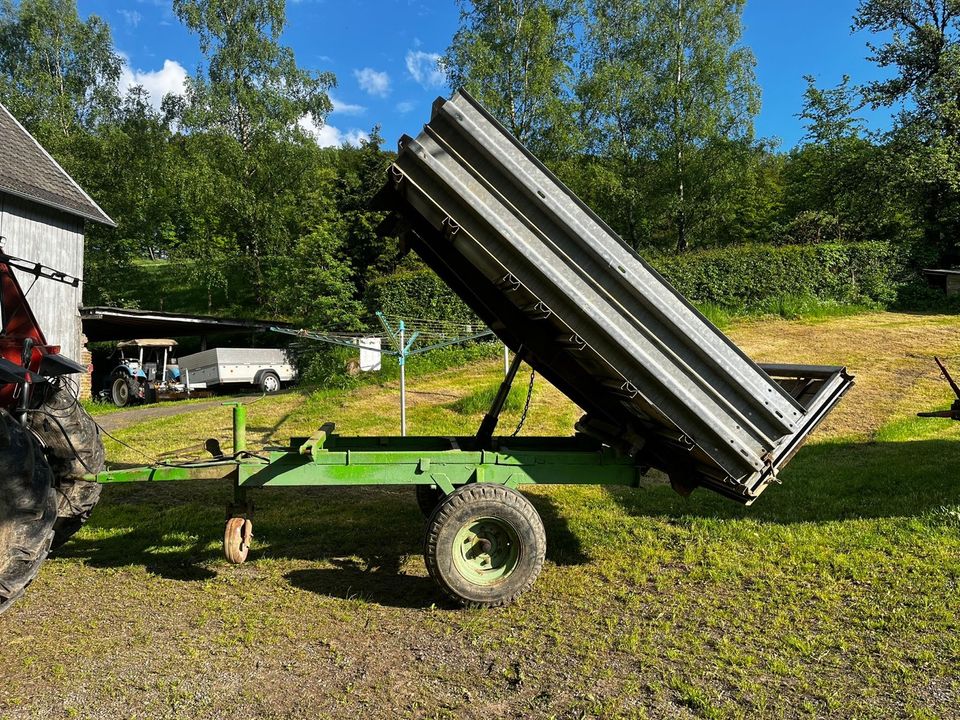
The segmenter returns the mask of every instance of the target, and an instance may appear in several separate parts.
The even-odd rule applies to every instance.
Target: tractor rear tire
[[[46,384],[35,396],[41,399],[39,407],[28,414],[28,426],[41,440],[56,484],[58,516],[55,525],[54,549],[61,546],[86,522],[100,498],[101,486],[96,482],[83,479],[84,475],[100,473],[105,467],[105,452],[98,425],[78,401],[70,384],[61,381]]]
[[[121,408],[132,404],[138,396],[138,387],[136,381],[128,375],[120,374],[113,377],[110,387],[110,395],[114,405]]]
[[[36,576],[51,547],[57,510],[52,473],[39,444],[26,429],[5,411],[0,410],[0,613],[4,612],[24,591]]]

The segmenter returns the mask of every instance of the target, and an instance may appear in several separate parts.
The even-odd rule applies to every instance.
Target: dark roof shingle
[[[0,103],[0,191],[21,197],[90,220],[112,226],[117,225],[80,187],[13,116],[4,106]]]

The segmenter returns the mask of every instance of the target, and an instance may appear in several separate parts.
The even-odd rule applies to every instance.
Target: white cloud
[[[405,114],[411,112],[415,108],[415,104],[411,101],[401,101],[396,106],[396,110],[398,113]]]
[[[426,89],[442,87],[446,84],[446,76],[440,65],[441,56],[436,53],[430,53],[419,50],[409,50],[406,56],[406,67],[411,77]]]
[[[390,79],[388,73],[379,71],[367,67],[359,70],[354,70],[354,75],[361,89],[371,95],[379,97],[384,97],[390,92]]]
[[[331,95],[329,97],[333,107],[332,114],[353,115],[358,115],[366,112],[366,107],[358,104],[354,104],[343,102]]]
[[[127,57],[122,55],[123,62],[119,84],[120,93],[126,93],[132,86],[141,85],[147,92],[154,107],[159,108],[163,98],[167,93],[183,94],[185,90],[185,84],[188,73],[178,61],[165,59],[161,70],[148,71],[131,68]]]
[[[368,132],[357,129],[351,129],[347,131],[343,131],[333,125],[325,124],[318,128],[309,116],[304,116],[299,121],[298,125],[322,147],[339,147],[345,144],[355,146],[359,146],[361,142],[369,138]]]
[[[138,11],[123,9],[119,9],[118,12],[124,19],[127,24],[128,25],[133,28],[137,27],[142,19],[142,15]]]

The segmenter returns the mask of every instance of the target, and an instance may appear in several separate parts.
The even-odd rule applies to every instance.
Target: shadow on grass
[[[960,503],[960,483],[956,480],[960,459],[960,442],[929,440],[898,443],[827,443],[804,448],[783,475],[783,485],[769,488],[753,507],[747,508],[703,490],[683,499],[664,486],[643,490],[610,488],[610,495],[629,515],[659,517],[669,522],[695,517],[733,520],[747,518],[762,523],[824,523],[856,518],[913,517]],[[320,562],[330,567],[292,571],[286,576],[293,585],[316,593],[403,607],[429,607],[442,597],[428,578],[403,574],[405,559],[421,553],[424,524],[410,487],[262,489],[252,496],[256,504],[253,557]],[[188,482],[105,486],[102,504],[93,514],[88,529],[58,551],[59,556],[80,560],[96,568],[139,565],[160,576],[179,581],[205,581],[215,576],[220,557],[225,504],[231,496],[230,481],[194,481]],[[578,565],[589,561],[579,538],[568,526],[562,503],[546,492],[530,495],[547,528],[547,558],[557,565]]]
[[[350,560],[332,560],[336,568],[298,570],[287,573],[285,577],[295,587],[321,595],[351,600],[355,599],[398,608],[425,608],[434,605],[446,606],[450,603],[444,599],[434,582],[428,577],[408,575],[401,572],[399,562],[391,561],[381,565],[370,566]]]
[[[370,602],[405,607],[427,607],[440,602],[441,595],[429,578],[403,574],[402,569],[407,558],[421,554],[425,522],[417,507],[412,487],[384,488],[334,488],[264,489],[255,493],[254,540],[251,557],[313,561],[335,566],[290,572],[288,579],[297,587],[339,598],[359,597]],[[96,567],[141,566],[158,576],[179,581],[205,581],[215,576],[221,553],[219,542],[223,532],[224,505],[231,496],[230,481],[189,481],[150,484],[138,483],[105,486],[101,503],[93,514],[87,529],[60,549],[57,554]],[[538,495],[533,500],[547,528],[548,559],[563,566],[588,560],[551,498]]]
[[[771,485],[749,508],[725,499],[701,488],[688,498],[682,498],[665,486],[638,492],[620,488],[611,489],[610,494],[629,514],[675,518],[697,516],[724,519],[750,518],[756,521],[783,524],[840,521],[849,519],[922,516],[941,507],[960,503],[960,483],[957,479],[960,468],[960,442],[940,439],[901,442],[825,443],[804,447],[781,474],[782,485]]]

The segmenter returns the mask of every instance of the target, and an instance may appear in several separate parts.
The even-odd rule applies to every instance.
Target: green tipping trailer
[[[332,425],[282,446],[249,452],[246,442],[246,408],[236,403],[233,410],[234,452],[225,455],[211,442],[211,460],[100,472],[86,477],[99,483],[154,482],[230,477],[234,488],[224,531],[223,550],[230,563],[246,561],[253,533],[251,490],[268,487],[409,485],[415,487],[419,506],[427,517],[423,555],[430,575],[449,596],[465,606],[487,607],[507,604],[532,585],[543,566],[546,544],[543,524],[534,506],[517,490],[531,484],[593,484],[635,486],[651,468],[664,472],[683,495],[701,486],[749,506],[763,492],[854,382],[844,367],[755,364],[622,241],[467,94],[436,102],[431,120],[416,139],[405,137],[377,203],[391,211],[394,228],[516,355],[476,435],[456,437],[354,437],[336,434]],[[495,432],[509,389],[523,361],[531,366],[585,411],[569,437],[497,437]]]
[[[252,536],[251,490],[265,487],[411,485],[427,520],[423,553],[428,571],[446,593],[466,606],[497,606],[510,602],[533,584],[544,562],[546,542],[543,524],[533,505],[517,490],[529,484],[594,484],[636,486],[652,467],[665,472],[681,494],[702,486],[749,506],[771,482],[853,383],[844,367],[757,365],[687,302],[464,91],[435,103],[431,120],[416,139],[405,137],[376,202],[391,213],[393,227],[516,355],[477,435],[460,437],[355,437],[339,435],[328,425],[309,438],[293,438],[287,446],[247,451],[244,407],[234,407],[234,452],[201,462],[112,471],[94,476],[101,483],[230,477],[235,489],[224,533],[224,554],[232,563],[246,560]],[[585,411],[569,437],[497,437],[494,432],[508,392],[522,362],[529,364]]]

